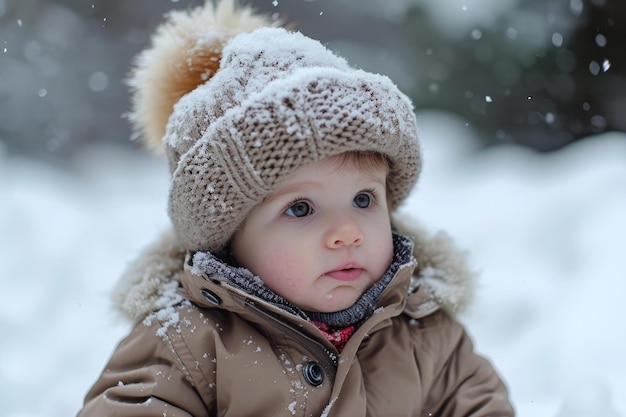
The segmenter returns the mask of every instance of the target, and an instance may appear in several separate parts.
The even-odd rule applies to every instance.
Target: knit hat
[[[416,123],[412,103],[387,77],[355,69],[318,42],[299,33],[276,27],[271,19],[257,15],[247,8],[235,8],[232,0],[223,0],[216,7],[209,3],[191,11],[171,12],[153,38],[151,47],[140,55],[130,78],[130,85],[133,92],[133,109],[130,116],[136,130],[150,147],[164,149],[171,171],[168,212],[181,245],[188,250],[221,251],[252,209],[298,168],[330,156],[348,152],[374,152],[384,154],[391,164],[388,182],[389,206],[395,208],[405,199],[418,177],[421,165]]]

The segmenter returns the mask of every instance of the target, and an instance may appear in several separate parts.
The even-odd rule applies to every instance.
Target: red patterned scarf
[[[355,331],[355,325],[350,325],[345,327],[339,328],[331,328],[326,324],[321,322],[313,321],[313,323],[332,344],[341,352],[349,339]]]

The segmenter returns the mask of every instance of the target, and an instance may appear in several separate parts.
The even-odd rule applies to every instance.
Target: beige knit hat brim
[[[210,123],[199,139],[181,154],[171,147],[177,162],[172,174],[169,203],[169,213],[182,246],[191,250],[219,251],[224,247],[252,208],[298,168],[332,155],[355,151],[377,152],[386,155],[391,164],[389,183],[390,206],[395,208],[408,195],[420,172],[421,162],[415,117],[411,103],[387,77],[358,70],[349,70],[326,67],[296,68],[287,76],[268,83],[261,91],[253,92],[239,105],[228,110],[220,117]],[[177,114],[176,124],[194,123],[197,114],[182,106],[186,111]],[[198,104],[205,96],[207,87],[199,87],[185,99]],[[176,132],[173,122],[169,128]]]

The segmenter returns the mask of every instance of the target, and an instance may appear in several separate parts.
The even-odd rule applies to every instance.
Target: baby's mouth
[[[349,267],[347,268],[339,269],[327,272],[325,275],[333,279],[340,281],[353,281],[359,278],[363,272],[363,268],[357,268]]]

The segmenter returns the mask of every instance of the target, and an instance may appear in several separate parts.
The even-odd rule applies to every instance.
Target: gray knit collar
[[[393,232],[394,255],[390,267],[381,278],[362,294],[360,298],[349,308],[337,312],[325,313],[306,311],[299,308],[267,287],[260,278],[247,269],[231,265],[209,252],[197,252],[193,254],[191,269],[194,274],[206,274],[215,279],[226,282],[239,289],[289,313],[304,319],[324,323],[335,328],[339,328],[351,325],[357,325],[371,315],[376,307],[376,303],[382,293],[389,284],[401,266],[411,261],[412,257],[413,242],[406,236]]]

